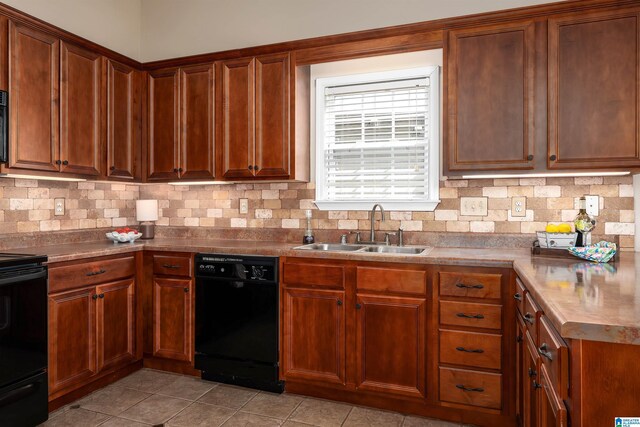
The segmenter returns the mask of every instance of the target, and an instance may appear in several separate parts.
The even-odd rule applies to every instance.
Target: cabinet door
[[[58,140],[59,126],[58,119],[59,59],[59,42],[57,38],[22,25],[10,22],[9,39],[10,60],[9,85],[9,103],[10,107],[9,122],[9,167],[47,171],[59,171],[59,148]]]
[[[99,175],[102,156],[101,147],[101,56],[96,53],[62,42],[60,50],[60,158],[62,162],[61,171],[86,175]]]
[[[638,12],[611,11],[603,13],[554,18],[549,20],[548,61],[549,95],[549,167],[553,169],[572,168],[607,168],[640,166],[640,80],[639,74],[640,50],[640,21]]]
[[[95,348],[96,335],[95,314],[95,301],[96,295],[95,287],[49,295],[49,391],[50,395],[64,388],[82,383],[97,372]]]
[[[180,70],[181,91],[181,127],[180,150],[180,178],[214,179],[214,97],[215,93],[214,82],[214,63],[204,65],[184,68]]]
[[[122,281],[101,285],[96,288],[97,300],[97,367],[98,371],[120,364],[128,362],[134,359],[135,332],[134,298],[135,292],[135,283],[133,278]]]
[[[179,119],[178,115],[179,107],[179,75],[177,69],[151,71],[149,75],[148,130],[148,180],[166,180],[177,179],[179,175],[179,153],[178,149],[179,127]]]
[[[370,390],[399,395],[423,398],[425,394],[425,342],[426,302],[425,298],[386,297],[358,294],[357,299],[357,344],[356,349],[357,371],[357,388],[361,390]]]
[[[153,356],[191,362],[193,358],[192,338],[193,332],[192,305],[192,281],[188,279],[175,279],[154,277],[153,282]]]
[[[334,291],[295,289],[285,289],[283,301],[283,374],[285,379],[300,380],[315,380],[343,385],[345,384],[345,320],[344,291]]]
[[[536,347],[529,333],[525,331],[525,336],[523,372],[523,416],[524,420],[523,427],[538,427],[540,394],[540,363]]]
[[[105,59],[106,77],[106,143],[107,161],[106,175],[109,177],[134,180],[137,173],[137,153],[139,141],[140,103],[140,76],[139,72],[130,67],[110,59]]]
[[[255,162],[255,153],[254,92],[254,58],[246,58],[230,61],[226,61],[221,64],[222,124],[221,176],[225,178],[235,178],[250,177],[254,175],[253,169]]]
[[[285,178],[289,176],[290,165],[289,114],[289,54],[279,54],[267,56],[257,57],[255,61],[256,84],[256,122],[255,159],[254,172],[257,177],[274,177]]]
[[[528,387],[528,373],[525,367],[525,334],[526,328],[521,319],[520,314],[516,312],[516,416],[519,427],[524,425],[524,387]]]
[[[540,373],[540,383],[541,387],[540,400],[540,423],[539,427],[567,427],[567,410],[561,398],[556,393],[551,382],[545,366],[541,364]]]
[[[512,169],[531,169],[534,165],[534,93],[535,31],[533,22],[522,22],[480,28],[453,30],[448,33],[447,78],[445,101],[447,114],[445,140],[445,153],[449,156],[445,164],[449,171],[470,171]]]

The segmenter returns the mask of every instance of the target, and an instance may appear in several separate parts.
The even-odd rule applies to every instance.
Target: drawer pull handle
[[[86,273],[86,276],[93,276],[102,274],[106,273],[106,270],[101,269],[98,271]]]
[[[483,289],[484,287],[485,286],[480,284],[476,285],[468,285],[461,283],[454,285],[459,288],[470,289]]]
[[[551,361],[553,360],[552,352],[548,351],[548,347],[546,343],[543,343],[538,349],[539,354],[544,357]]]
[[[463,347],[456,347],[456,350],[462,352],[472,353],[476,353],[480,354],[485,352],[484,351],[483,349],[467,349]]]
[[[522,295],[520,293],[516,293],[515,295],[514,293],[514,299],[521,302],[522,300]]]
[[[176,269],[180,268],[180,265],[167,264],[163,264],[163,267],[169,269]]]
[[[462,390],[466,392],[484,392],[484,388],[475,388],[465,387],[465,386],[461,384],[457,384],[456,387],[457,388]]]
[[[537,372],[534,369],[530,368],[528,370],[528,376],[531,378],[533,378],[537,376]]]
[[[529,323],[533,325],[534,323],[533,315],[529,314],[531,313],[526,313],[524,316],[524,320]]]
[[[456,316],[461,318],[476,319],[484,319],[484,315],[480,314],[473,315],[469,315],[464,313],[457,313]]]

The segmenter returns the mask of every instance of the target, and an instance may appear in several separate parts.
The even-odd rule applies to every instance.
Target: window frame
[[[440,87],[440,66],[429,66],[416,68],[319,78],[315,80],[315,126],[315,203],[319,210],[341,210],[368,211],[376,203],[382,203],[385,209],[396,211],[434,211],[440,202],[439,195],[440,165],[440,116],[441,112]],[[329,200],[320,198],[324,193],[326,178],[324,164],[325,147],[324,142],[325,112],[325,89],[332,86],[381,83],[388,81],[413,78],[430,78],[430,84],[430,96],[429,103],[430,113],[427,119],[429,120],[428,158],[427,189],[429,198],[421,200],[413,200],[407,201],[387,199],[360,199],[352,201],[342,200]]]

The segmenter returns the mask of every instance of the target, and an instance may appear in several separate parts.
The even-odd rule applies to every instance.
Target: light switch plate
[[[461,197],[461,216],[488,216],[488,202],[487,197]]]
[[[586,210],[588,215],[591,216],[598,216],[599,214],[599,196],[595,195],[585,195],[586,203]]]
[[[519,197],[512,197],[511,210],[511,217],[526,217],[526,196],[521,196]]]
[[[248,199],[244,198],[245,199],[240,199],[239,204],[239,208],[240,214],[247,214],[248,212]]]
[[[65,199],[63,198],[56,198],[58,199],[54,199],[54,216],[63,216],[65,213]]]

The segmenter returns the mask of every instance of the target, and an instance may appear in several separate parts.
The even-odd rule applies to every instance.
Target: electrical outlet
[[[526,196],[521,196],[519,197],[512,197],[511,214],[512,217],[526,217]]]
[[[488,216],[488,208],[487,210],[488,202],[487,197],[461,197],[461,216]]]
[[[598,216],[599,214],[599,196],[595,195],[585,195],[586,203],[586,210],[588,215],[591,216]]]
[[[56,198],[58,199],[54,199],[54,216],[61,216],[65,214],[65,199],[63,198]]]
[[[244,198],[239,200],[239,208],[240,214],[247,214],[248,212],[248,199]]]

